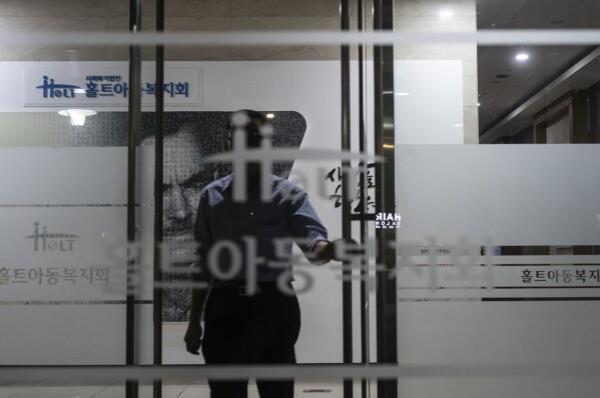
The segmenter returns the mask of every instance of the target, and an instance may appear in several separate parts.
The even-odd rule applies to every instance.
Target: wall
[[[335,0],[259,0],[168,0],[166,4],[166,31],[304,30],[339,30],[339,2]],[[0,34],[37,31],[122,31],[128,28],[128,2],[121,0],[52,0],[52,8],[43,0],[24,1],[6,0],[0,6]],[[395,30],[438,31],[476,31],[476,0],[396,0],[394,22]],[[439,45],[395,46],[395,56],[396,60],[461,60],[463,64],[463,106],[464,142],[469,144],[478,143],[477,49],[475,44],[470,45]],[[166,48],[166,58],[172,60],[339,60],[339,49],[335,47],[305,46],[279,47],[208,47]],[[40,48],[0,48],[0,60],[127,60],[127,48],[102,47],[98,48],[71,48],[64,47]],[[145,1],[143,7],[143,30],[154,30],[154,1]],[[441,19],[438,12],[445,7],[453,10],[454,16],[447,19]],[[356,8],[351,5],[351,26],[355,27]],[[144,59],[152,59],[154,54],[152,49],[144,49]],[[372,5],[370,1],[366,1],[365,9],[370,10]]]
[[[312,29],[325,30],[339,30],[338,0],[283,1],[279,0],[167,0],[165,5],[166,31],[301,30]],[[0,4],[0,34],[13,34],[17,32],[48,31],[56,32],[75,31],[126,31],[128,27],[128,0],[54,0],[50,3],[43,0],[26,1],[10,0]],[[172,60],[223,60],[298,59],[338,59],[339,48],[310,46],[290,46],[285,48],[279,47],[218,47],[166,48],[166,58]],[[5,48],[0,51],[0,60],[127,60],[127,48],[66,48],[54,47],[50,48]],[[155,26],[154,1],[143,1],[143,31],[153,31]],[[153,49],[146,49],[146,59],[153,58]]]
[[[590,125],[592,136],[595,140],[595,142],[600,142],[600,82],[590,87],[587,91],[589,100],[590,112]]]
[[[396,0],[394,26],[395,30],[407,30],[423,32],[474,32],[477,28],[477,17],[475,0],[449,0],[445,1],[433,0]],[[469,144],[477,144],[479,140],[478,109],[477,50],[476,44],[444,45],[433,45],[419,45],[395,46],[395,59],[412,60],[422,59],[433,60],[461,60],[463,65],[463,109],[464,143]],[[446,19],[440,17],[439,12],[445,9],[452,10],[455,15]]]

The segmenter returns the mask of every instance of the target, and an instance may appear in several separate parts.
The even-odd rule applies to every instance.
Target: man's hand
[[[333,260],[340,261],[349,261],[354,256],[359,256],[364,255],[364,251],[356,241],[352,239],[339,239],[332,241],[320,241],[316,243],[313,253],[316,260],[313,263],[321,265]]]
[[[364,256],[364,248],[358,242],[351,238],[347,239],[342,238],[334,240],[330,243],[332,247],[333,255],[333,259],[337,261],[348,261],[350,262],[358,260]]]
[[[190,322],[184,338],[186,345],[186,350],[190,353],[194,355],[199,355],[199,349],[201,345],[202,341],[201,339],[202,335],[202,328],[199,322]]]
[[[321,240],[316,243],[313,249],[312,255],[310,261],[312,263],[318,265],[322,265],[327,263],[334,258],[334,245],[329,241],[325,240]]]

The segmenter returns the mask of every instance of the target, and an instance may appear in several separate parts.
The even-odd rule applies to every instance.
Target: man
[[[292,290],[291,264],[285,265],[284,257],[291,258],[291,244],[277,247],[276,241],[295,239],[309,260],[315,264],[323,264],[333,259],[335,244],[328,241],[326,228],[321,223],[306,194],[287,180],[274,176],[268,181],[261,181],[260,163],[249,162],[246,173],[246,202],[240,203],[233,200],[233,186],[236,175],[229,175],[210,184],[203,190],[199,203],[195,228],[195,235],[199,245],[200,270],[199,279],[208,281],[212,284],[207,298],[206,290],[194,289],[192,295],[192,306],[188,328],[184,338],[188,352],[197,355],[201,344],[204,357],[208,364],[295,363],[295,344],[300,330],[300,313],[297,299]],[[259,148],[263,137],[260,132],[267,124],[265,117],[256,111],[243,111],[241,124],[245,132],[247,148]],[[247,380],[209,382],[212,398],[230,398],[247,397]],[[261,398],[293,398],[294,381],[256,381]],[[255,257],[262,260],[256,267],[257,283],[253,292],[249,292],[246,277],[252,274],[247,261],[251,245],[256,250]],[[221,252],[219,256],[212,256],[211,251],[219,242],[233,242],[241,251],[241,257]],[[271,184],[269,201],[261,201],[261,184]],[[241,259],[241,267],[229,273],[227,280],[221,277]],[[205,329],[202,342],[201,312],[204,306]],[[229,128],[229,142],[233,141],[234,128]],[[280,286],[286,286],[287,292],[281,291]],[[217,263],[210,264],[207,258]]]

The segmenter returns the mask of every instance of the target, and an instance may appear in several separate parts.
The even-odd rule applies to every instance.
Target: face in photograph
[[[177,247],[180,245],[185,246],[194,242],[193,232],[200,192],[206,183],[203,179],[204,166],[202,164],[203,151],[199,141],[191,131],[182,130],[176,134],[165,136],[164,141],[163,209],[163,225],[164,241],[171,244],[175,247],[171,252],[171,260],[174,265],[186,265],[190,263],[189,258],[193,253],[193,249],[189,247]],[[154,137],[145,140],[144,144],[154,145]]]

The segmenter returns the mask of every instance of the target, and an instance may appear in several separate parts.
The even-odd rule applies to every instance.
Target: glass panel
[[[229,162],[208,163],[198,173],[197,183],[187,197],[181,186],[186,179],[177,173],[195,164],[198,156],[202,159],[226,151],[227,124],[231,122],[232,112],[242,109],[257,110],[274,129],[272,144],[274,148],[336,150],[340,149],[340,52],[338,46],[286,45],[232,46],[170,46],[166,48],[166,72],[187,68],[201,77],[199,101],[190,109],[175,104],[167,107],[166,116],[168,129],[166,145],[173,145],[174,154],[171,163],[165,158],[164,174],[174,182],[164,190],[165,217],[163,223],[166,241],[191,241],[194,223],[198,218],[198,193],[211,182],[224,178],[233,171]],[[239,31],[264,32],[281,30],[300,31],[320,30],[340,31],[339,2],[326,0],[302,3],[267,1],[198,2],[180,1],[166,3],[166,31],[171,32],[197,30],[235,33]],[[300,302],[302,323],[296,347],[296,361],[303,363],[338,363],[342,361],[342,292],[338,272],[309,265],[298,249],[299,263],[293,284]],[[310,196],[310,201],[332,238],[340,237],[340,214],[338,204],[328,198],[339,190],[339,176],[334,172],[341,160],[336,156],[332,159],[276,161],[272,173],[297,184]],[[190,308],[190,289],[170,289],[165,292],[164,322],[164,355],[166,363],[201,363],[204,359],[187,354],[180,338],[186,331]],[[259,265],[258,278],[264,289],[269,289],[269,282],[274,282],[274,259],[267,256],[266,262]],[[244,233],[259,240],[260,253],[275,235],[262,236],[255,230]],[[211,293],[214,311],[228,312],[227,304]],[[239,224],[227,219],[232,214],[222,214],[216,223]],[[273,224],[285,223],[282,214],[274,215]],[[182,153],[191,146],[198,148],[194,155]],[[239,208],[252,211],[252,203],[242,203]],[[239,318],[239,330],[249,327]],[[207,330],[211,328],[210,321],[205,319]],[[325,181],[325,175],[330,172],[330,180]],[[271,311],[266,307],[255,311]],[[281,319],[282,323],[294,321]]]
[[[593,28],[600,8],[593,2],[386,0],[362,3],[363,19],[354,1],[349,11],[349,29],[385,27],[397,35],[385,36],[387,48],[373,47],[382,36],[366,35],[362,60],[353,35],[347,72],[340,49],[340,3],[336,1],[169,0],[166,5],[165,87],[157,87],[154,41],[159,35],[104,35],[128,30],[128,2],[113,0],[60,1],[48,3],[7,1],[0,5],[0,80],[3,90],[0,100],[0,175],[8,188],[0,192],[1,237],[0,258],[0,312],[4,315],[0,383],[0,396],[129,396],[124,380],[139,380],[140,396],[152,395],[152,382],[162,380],[164,396],[210,396],[210,381],[250,379],[248,396],[259,396],[264,380],[296,380],[280,386],[276,396],[322,397],[375,396],[566,396],[575,391],[592,392],[597,326],[592,305],[600,282],[597,197],[598,85],[596,38],[575,28]],[[154,363],[154,316],[162,313],[162,363],[177,366],[89,368],[81,365],[125,365],[125,352],[134,347],[134,365]],[[157,116],[164,117],[164,180],[155,193]],[[129,40],[143,40],[140,88],[129,79]],[[138,116],[141,127],[136,145],[135,182],[128,178],[128,122]],[[135,288],[134,336],[126,340],[126,282]],[[153,33],[157,17],[154,2],[142,2],[141,32]],[[162,202],[164,243],[155,248],[156,193]],[[128,201],[135,190],[135,240],[127,246]],[[132,93],[141,93],[141,113],[127,111]],[[155,114],[156,91],[165,95],[165,113]],[[163,308],[156,308],[153,292],[163,287]],[[161,261],[164,280],[154,281],[154,266]],[[193,288],[210,295],[193,304]],[[381,364],[390,366],[343,366],[344,362]],[[549,31],[507,32],[516,27]],[[125,267],[133,261],[136,273],[128,275]]]
[[[552,33],[534,30],[592,28],[598,5],[587,2],[529,0],[525,1],[395,1],[395,32],[424,33],[423,37],[408,36],[394,46],[395,209],[381,216],[379,227],[395,229],[397,301],[397,357],[400,364],[408,366],[464,368],[466,374],[482,377],[417,380],[409,377],[398,383],[398,396],[475,396],[480,395],[559,396],[570,390],[593,391],[592,379],[582,376],[576,388],[574,376],[560,370],[551,378],[553,367],[584,370],[574,364],[592,361],[596,353],[582,350],[595,344],[596,322],[589,316],[596,294],[598,220],[596,184],[584,176],[598,155],[596,122],[597,50],[586,43],[546,43],[536,46],[522,37],[536,33],[548,39]],[[454,38],[477,31],[489,36],[479,35],[480,43],[460,40],[439,43],[428,38]],[[460,144],[556,144],[548,146],[516,145],[455,145]],[[511,37],[512,29],[531,29]],[[530,376],[537,370],[544,376],[539,380]],[[500,43],[485,42],[496,34]],[[523,378],[501,375],[511,371]],[[393,149],[386,141],[383,148]]]
[[[124,263],[117,253],[124,250],[126,227],[127,153],[126,149],[127,119],[127,49],[122,46],[81,46],[60,43],[30,43],[26,45],[3,44],[0,56],[2,93],[0,97],[0,145],[2,149],[0,177],[6,184],[0,198],[0,215],[3,225],[0,252],[0,305],[3,316],[2,365],[60,365],[123,364],[125,360],[125,276]],[[115,2],[61,0],[50,3],[9,1],[0,5],[1,36],[15,38],[47,32],[48,36],[66,32],[77,34],[98,31],[127,30],[127,18],[116,18]],[[106,111],[112,107],[121,108],[121,113],[111,118]]]

